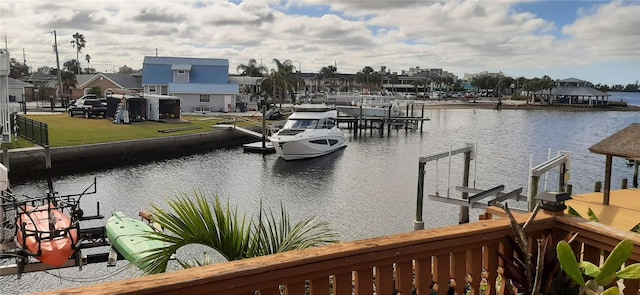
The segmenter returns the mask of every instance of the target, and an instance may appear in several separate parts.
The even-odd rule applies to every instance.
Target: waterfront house
[[[610,104],[608,99],[610,95],[590,87],[591,83],[583,80],[572,78],[559,80],[556,81],[556,86],[550,90],[544,90],[538,91],[533,94],[533,100],[536,101],[546,102],[552,104],[586,106],[597,106],[608,105]]]
[[[143,63],[142,83],[143,93],[178,96],[182,99],[182,112],[226,112],[235,111],[236,105],[236,96],[239,92],[238,84],[229,83],[229,61],[225,59],[199,58],[171,57],[156,57],[146,56]]]
[[[98,73],[96,74],[86,74],[76,75],[76,81],[77,79],[76,87],[71,92],[71,99],[76,99],[88,93],[89,90],[94,87],[99,87],[101,92],[97,97],[108,97],[112,94],[135,94],[143,91],[140,74],[108,73]]]

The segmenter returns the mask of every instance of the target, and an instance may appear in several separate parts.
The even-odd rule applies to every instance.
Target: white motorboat
[[[284,126],[269,138],[279,156],[286,160],[293,160],[309,158],[321,156],[347,146],[344,135],[337,125],[337,112],[324,105],[301,105],[294,108],[295,112],[290,115]]]
[[[351,103],[354,105],[344,106],[335,106],[340,113],[343,113],[349,116],[360,117],[397,117],[403,115],[403,113],[399,105],[399,101],[396,99],[390,100],[387,98],[380,96],[361,96],[358,101]]]

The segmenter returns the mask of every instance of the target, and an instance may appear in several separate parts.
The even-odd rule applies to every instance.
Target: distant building
[[[77,79],[76,87],[71,92],[71,99],[76,99],[88,93],[89,90],[96,86],[100,88],[101,92],[98,96],[101,97],[107,97],[113,94],[134,94],[141,93],[143,89],[140,77],[131,74],[115,73],[99,73],[95,74],[86,74],[76,75],[76,81]]]
[[[227,112],[235,110],[236,102],[236,96],[239,92],[239,86],[229,82],[229,63],[227,59],[194,58],[174,57],[154,57],[146,56],[143,63],[142,84],[144,93],[179,96],[182,100],[182,112],[216,112],[220,111]]]
[[[8,102],[20,102],[33,101],[34,89],[34,85],[15,79],[8,77]]]
[[[535,103],[537,101],[542,103],[555,104],[580,105],[593,106],[610,104],[608,99],[610,95],[590,87],[587,85],[592,85],[590,82],[574,78],[568,78],[570,79],[556,80],[556,87],[550,90],[543,90],[535,92],[532,99]]]
[[[57,76],[49,74],[44,74],[36,72],[30,74],[17,79],[19,80],[33,85],[34,93],[33,100],[47,100],[56,96],[58,85],[59,87]]]

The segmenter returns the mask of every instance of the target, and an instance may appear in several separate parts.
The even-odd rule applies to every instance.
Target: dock
[[[603,192],[597,192],[573,195],[573,199],[566,202],[566,204],[574,209],[584,218],[588,218],[588,213],[589,207],[598,218],[600,223],[625,231],[629,231],[640,222],[640,189],[636,188],[627,189],[611,190],[610,195],[610,200],[609,205],[603,205]]]
[[[265,138],[264,146],[262,141],[245,144],[243,144],[243,149],[245,152],[249,152],[267,154],[274,153],[275,151],[272,143]],[[223,124],[212,125],[213,128],[217,128],[230,130],[234,130],[248,135],[256,138],[263,139],[263,134],[252,130],[236,126],[237,125]]]
[[[400,115],[393,115],[391,109],[391,105],[386,107],[386,114],[383,116],[368,116],[361,110],[359,115],[355,116],[349,115],[339,112],[337,119],[337,124],[346,123],[347,125],[346,129],[351,130],[354,136],[363,135],[363,131],[369,130],[369,134],[373,136],[373,130],[377,128],[379,136],[384,136],[385,128],[388,134],[390,134],[392,130],[400,131],[402,128],[406,133],[410,130],[419,130],[423,133],[423,126],[425,121],[431,120],[423,115],[425,107],[423,103],[416,103],[418,102],[408,104],[403,108],[404,114]],[[414,109],[417,105],[421,106],[421,110]]]

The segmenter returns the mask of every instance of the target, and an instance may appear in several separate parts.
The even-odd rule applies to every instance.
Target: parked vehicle
[[[90,118],[93,116],[97,117],[101,116],[106,119],[107,104],[106,102],[96,98],[83,98],[85,97],[79,99],[69,106],[68,111],[70,117],[73,117],[78,114],[82,115],[86,118]]]

